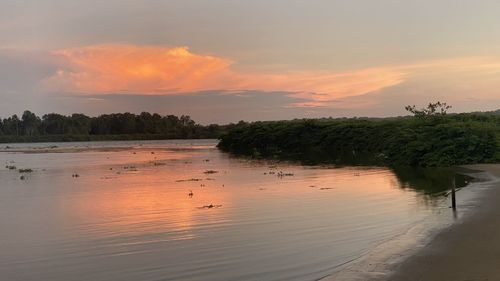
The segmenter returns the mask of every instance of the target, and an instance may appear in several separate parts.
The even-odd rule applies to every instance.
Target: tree
[[[39,127],[41,123],[41,121],[39,117],[38,117],[33,113],[27,110],[23,112],[22,119],[22,123],[23,133],[30,136],[39,133]]]
[[[53,113],[49,113],[51,114],[47,114],[42,117],[42,129],[43,133],[50,134],[65,134],[70,133],[70,123],[67,117],[59,114]]]
[[[21,122],[16,114],[13,115],[13,116],[6,119],[5,118],[3,122],[4,126],[4,131],[6,135],[20,135],[20,132]]]
[[[72,133],[75,134],[79,134],[88,135],[90,131],[91,127],[91,118],[83,114],[72,114],[70,118],[71,119]]]
[[[422,117],[431,116],[442,116],[447,114],[447,110],[452,108],[452,106],[450,106],[443,102],[443,104],[439,101],[435,103],[429,103],[427,107],[421,109],[417,109],[415,105],[409,106],[411,105],[407,105],[405,108],[408,112],[412,113],[414,116],[424,118]]]

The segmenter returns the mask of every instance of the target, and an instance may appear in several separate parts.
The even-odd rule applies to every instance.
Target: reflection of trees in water
[[[415,190],[419,193],[433,197],[439,196],[444,194],[452,188],[454,179],[457,189],[466,186],[472,179],[472,177],[458,173],[457,169],[451,168],[420,168],[402,167],[392,168],[397,177],[401,187],[405,189],[408,188]]]

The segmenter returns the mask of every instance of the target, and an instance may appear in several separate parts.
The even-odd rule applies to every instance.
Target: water
[[[356,259],[417,223],[436,217],[437,213],[451,214],[445,197],[439,195],[450,187],[453,177],[463,186],[467,179],[447,170],[418,170],[365,167],[311,167],[290,163],[277,163],[234,158],[217,150],[213,140],[185,141],[105,142],[37,144],[14,144],[0,152],[1,164],[33,169],[22,181],[18,171],[0,167],[0,280],[241,280],[315,280],[335,272],[346,262]]]

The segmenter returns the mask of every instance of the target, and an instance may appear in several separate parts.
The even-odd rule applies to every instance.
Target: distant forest
[[[140,114],[124,113],[105,114],[95,117],[90,117],[83,114],[73,114],[69,116],[53,113],[47,114],[40,117],[29,111],[25,111],[20,118],[16,115],[0,120],[0,142],[25,142],[105,140],[154,139],[185,139],[218,138],[230,125],[222,126],[215,124],[205,126],[198,124],[187,115],[178,116],[170,115],[163,116],[156,113],[152,114],[145,112]]]

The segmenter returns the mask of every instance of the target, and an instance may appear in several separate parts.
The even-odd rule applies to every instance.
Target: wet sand
[[[485,191],[481,206],[470,216],[463,221],[438,233],[431,242],[416,254],[394,267],[394,273],[387,279],[391,281],[445,281],[449,280],[458,281],[473,281],[500,280],[500,181],[494,181],[491,188]],[[473,165],[467,167],[488,172],[496,177],[500,178],[500,164],[493,164],[489,165]]]

